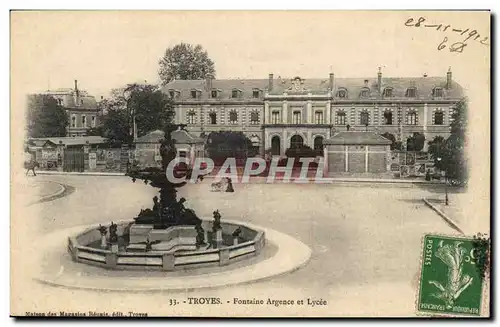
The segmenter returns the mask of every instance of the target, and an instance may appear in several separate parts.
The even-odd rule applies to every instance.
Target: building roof
[[[75,90],[70,88],[63,88],[65,89],[48,90],[39,94],[47,95],[60,98],[62,96],[65,100],[64,107],[67,108],[90,109],[98,109],[97,102],[94,96],[89,95],[85,90],[78,90],[78,102],[79,100],[78,106],[75,100]]]
[[[173,131],[171,135],[175,142],[179,144],[186,144],[203,143],[204,141],[203,139],[199,138],[193,136],[185,130],[177,130]],[[164,138],[164,132],[160,130],[155,130],[143,136],[137,138],[136,142],[141,143],[157,143]]]
[[[461,86],[453,80],[451,89],[446,89],[446,76],[442,77],[412,77],[404,78],[382,77],[381,94],[387,86],[393,89],[391,99],[432,99],[432,90],[437,87],[443,88],[443,98],[460,99],[465,95]],[[268,92],[269,79],[213,79],[211,88],[220,90],[218,100],[248,100],[253,98],[253,90],[258,89],[264,91],[260,97],[262,99],[264,92]],[[292,94],[327,94],[329,90],[329,78],[301,78],[300,88],[296,91],[293,87],[295,78],[278,78],[273,79],[273,87],[269,94],[276,95],[285,93]],[[349,100],[360,99],[360,91],[366,87],[370,88],[370,99],[379,99],[383,97],[378,91],[378,76],[364,78],[334,78],[334,89],[333,96],[337,98],[337,90],[346,89]],[[161,89],[165,92],[176,90],[180,92],[178,100],[194,100],[191,95],[191,90],[197,90],[202,91],[197,100],[211,100],[209,92],[205,90],[206,80],[176,80],[169,83]],[[416,87],[416,98],[406,98],[406,89]],[[240,99],[231,99],[232,89],[240,89],[243,93]]]
[[[78,137],[58,137],[36,138],[32,138],[27,140],[36,144],[36,145],[42,142],[44,144],[49,141],[55,144],[62,144],[71,146],[76,145],[81,145],[90,144],[100,144],[107,143],[108,139],[104,138],[100,136],[82,136]]]
[[[324,145],[388,145],[393,142],[378,134],[373,132],[363,131],[346,131],[344,132],[339,132],[329,139],[324,141]]]

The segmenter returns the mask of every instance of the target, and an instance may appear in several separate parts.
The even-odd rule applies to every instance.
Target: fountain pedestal
[[[220,248],[222,245],[223,240],[222,235],[222,229],[217,229],[215,233],[215,242],[216,248]]]

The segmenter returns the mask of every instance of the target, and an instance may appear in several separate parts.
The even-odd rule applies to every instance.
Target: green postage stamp
[[[462,237],[431,235],[425,235],[423,241],[423,248],[421,266],[420,282],[417,301],[417,312],[430,315],[480,316],[483,303],[483,287],[485,287],[485,278],[489,272],[489,240],[482,235],[468,238]]]

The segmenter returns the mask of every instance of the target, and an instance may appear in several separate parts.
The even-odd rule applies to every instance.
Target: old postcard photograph
[[[491,13],[487,11],[34,11],[14,10],[10,14],[10,122],[11,126],[10,315],[18,317],[145,317],[391,317],[490,318],[490,237],[490,93]]]

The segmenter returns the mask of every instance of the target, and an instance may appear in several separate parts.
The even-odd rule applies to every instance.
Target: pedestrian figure
[[[227,178],[227,187],[226,192],[234,192],[234,188],[233,187],[231,178]]]
[[[35,168],[37,168],[39,167],[39,163],[36,161],[32,161],[25,163],[26,173],[26,177],[31,169],[32,172],[33,170],[33,175],[36,176]]]

